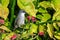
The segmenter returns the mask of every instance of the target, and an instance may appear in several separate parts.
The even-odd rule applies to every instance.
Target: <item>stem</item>
[[[1,2],[1,0],[0,0],[0,4]]]
[[[40,22],[37,24],[42,24],[51,23],[56,22],[60,22],[60,20],[55,20],[53,21],[44,22]]]
[[[11,12],[10,23],[12,24],[14,17],[14,12],[16,0],[11,0]]]

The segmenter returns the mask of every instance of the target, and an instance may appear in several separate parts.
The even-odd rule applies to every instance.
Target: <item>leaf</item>
[[[39,36],[35,39],[40,40],[41,40],[43,39]]]
[[[55,38],[60,40],[60,36],[56,35],[54,35]]]
[[[5,26],[0,26],[0,29],[2,29],[8,32],[11,32],[11,30],[10,30]]]
[[[57,22],[58,27],[60,27],[60,22]]]
[[[35,17],[41,20],[41,22],[45,22],[51,18],[51,15],[46,12],[47,13],[43,13],[41,14],[43,15],[39,14]]]
[[[43,25],[39,25],[39,32],[44,32],[45,28]]]
[[[9,0],[1,0],[1,3],[3,7],[7,7],[9,3]]]
[[[25,29],[29,29],[29,26],[31,25],[27,24],[26,23]]]
[[[36,18],[41,19],[42,19],[43,16],[41,15],[37,15]]]
[[[31,16],[32,16],[36,17],[36,10],[34,4],[30,1],[32,0],[27,1],[29,0],[17,0],[17,4],[19,7],[19,8],[24,10]]]
[[[10,38],[16,33],[12,32],[8,34],[4,39],[5,40],[10,40]]]
[[[47,27],[47,31],[50,37],[53,38],[53,34],[54,32],[53,31],[54,29],[51,23],[50,25],[48,22]]]
[[[31,23],[31,26],[29,32],[30,34],[37,33],[37,28],[39,27],[35,24]]]
[[[6,37],[6,33],[3,33],[2,35],[2,39],[4,39]]]
[[[43,1],[39,3],[39,6],[41,6],[45,8],[51,7],[51,3],[47,1]]]
[[[0,32],[0,40],[2,40],[2,34]]]
[[[47,11],[47,10],[40,8],[37,10],[41,13],[46,13]]]
[[[55,35],[59,35],[60,37],[60,31],[55,31]]]
[[[0,6],[0,17],[4,18],[6,20],[8,16],[9,12],[8,8],[6,8],[1,5]]]
[[[51,20],[56,20],[54,19],[60,20],[60,10],[59,10],[55,12],[53,16],[53,19]]]
[[[26,31],[22,33],[21,37],[24,38],[24,37],[27,38],[29,37],[29,33],[28,35],[27,31]]]
[[[56,23],[53,23],[54,28],[57,30],[59,30],[59,28]]]
[[[51,15],[47,13],[46,14],[42,14],[43,16],[41,20],[43,22],[45,22],[51,18]]]
[[[56,11],[59,10],[60,10],[60,6],[59,8],[60,4],[60,0],[52,0],[52,3],[56,10]]]

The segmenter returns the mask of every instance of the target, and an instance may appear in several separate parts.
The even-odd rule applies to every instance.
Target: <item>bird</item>
[[[15,26],[14,30],[19,27],[22,27],[20,26],[25,24],[25,16],[26,12],[23,10],[19,10],[19,12],[17,18],[15,19],[14,26]]]

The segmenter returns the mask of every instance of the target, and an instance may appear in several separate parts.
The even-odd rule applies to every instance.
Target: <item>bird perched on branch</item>
[[[18,15],[16,19],[14,24],[15,28],[13,29],[19,28],[17,27],[22,27],[20,26],[26,24],[24,23],[25,21],[25,13],[27,13],[23,10],[20,10]]]

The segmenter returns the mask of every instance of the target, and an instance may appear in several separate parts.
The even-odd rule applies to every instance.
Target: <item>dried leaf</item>
[[[5,26],[0,26],[0,29],[2,29],[8,32],[11,32],[11,30],[10,30]]]
[[[8,8],[6,8],[1,5],[0,6],[0,17],[4,18],[6,21],[6,19],[8,16],[9,12]]]
[[[12,32],[8,34],[4,39],[5,40],[12,40],[10,38],[16,33]]]

